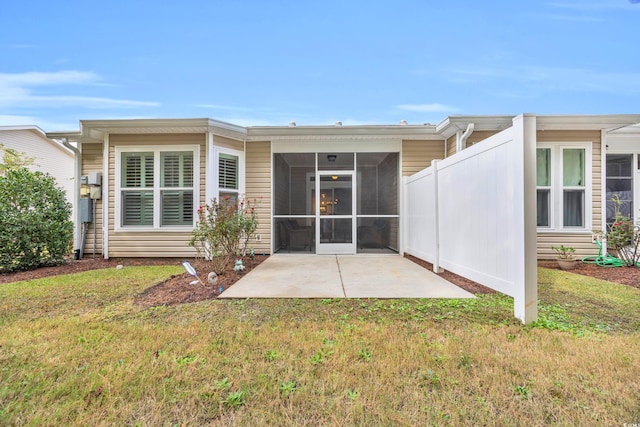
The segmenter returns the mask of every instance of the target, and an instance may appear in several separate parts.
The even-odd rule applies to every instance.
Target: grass
[[[512,299],[501,295],[485,295],[473,300],[216,300],[178,306],[143,309],[132,304],[133,297],[148,286],[182,270],[177,267],[134,267],[88,272],[0,286],[0,425],[457,425],[620,425],[640,422],[640,290],[554,270],[539,269],[540,321],[525,328],[512,318]]]

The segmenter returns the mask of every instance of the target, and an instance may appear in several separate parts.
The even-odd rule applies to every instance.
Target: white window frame
[[[221,190],[224,193],[237,193],[239,200],[245,193],[245,164],[244,153],[243,151],[222,147],[218,147],[214,146],[213,165],[213,184],[214,190],[213,195],[219,202]],[[219,187],[219,164],[220,154],[230,155],[238,158],[238,190],[222,188]],[[211,202],[209,199],[207,203]]]
[[[537,232],[560,232],[564,233],[579,232],[586,232],[592,229],[593,202],[592,197],[593,192],[592,187],[592,142],[559,142],[557,143],[549,143],[537,144],[536,148],[541,149],[550,149],[551,169],[550,204],[549,227],[537,227]],[[564,200],[564,190],[581,189],[584,187],[565,187],[563,184],[563,157],[564,149],[585,149],[585,174],[584,197],[584,227],[570,226],[565,227],[563,224]]]
[[[115,219],[114,228],[114,232],[138,232],[161,231],[165,232],[186,231],[191,231],[195,226],[197,219],[197,211],[200,198],[200,145],[167,145],[155,146],[144,145],[140,146],[115,146],[115,165],[114,186],[115,190],[114,199],[114,215]],[[161,202],[161,152],[170,152],[173,151],[193,151],[194,168],[193,191],[193,223],[190,225],[178,226],[174,225],[170,226],[161,226],[161,214],[160,210]],[[154,211],[153,226],[123,226],[121,213],[122,205],[122,198],[121,194],[123,189],[121,185],[122,163],[122,153],[127,152],[154,152],[154,184],[153,188],[154,200]]]

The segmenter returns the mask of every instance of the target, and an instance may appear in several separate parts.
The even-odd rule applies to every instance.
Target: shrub
[[[24,167],[15,167],[5,171],[0,176],[0,271],[5,272],[34,269],[43,266],[62,264],[64,255],[68,254],[73,234],[73,225],[71,221],[71,206],[65,199],[64,191],[56,186],[55,179],[50,175],[32,171]]]
[[[615,209],[614,223],[609,226],[606,233],[607,249],[611,250],[616,253],[617,257],[620,258],[625,266],[636,266],[640,260],[640,231],[639,227],[634,225],[630,217],[622,214],[620,209],[621,201],[617,195],[611,199]]]
[[[245,255],[248,241],[257,228],[258,223],[254,205],[250,201],[242,200],[236,204],[233,199],[224,198],[219,202],[214,198],[211,205],[201,206],[198,210],[198,223],[188,244],[196,249],[199,255],[212,262],[213,271],[217,274],[221,274],[230,267],[236,257]]]

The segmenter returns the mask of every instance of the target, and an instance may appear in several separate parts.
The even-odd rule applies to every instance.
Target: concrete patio
[[[456,286],[439,276],[398,255],[333,255],[319,256],[318,255],[273,255],[220,295],[219,298],[474,298],[474,295]]]

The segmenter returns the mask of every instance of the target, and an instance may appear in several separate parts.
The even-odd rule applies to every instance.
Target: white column
[[[104,259],[109,259],[109,221],[114,221],[114,218],[110,218],[108,214],[109,210],[109,185],[110,179],[108,171],[109,171],[109,157],[110,135],[105,132],[103,143],[103,159],[102,196],[102,225],[103,241],[102,250]],[[114,177],[113,179],[118,179],[118,177]],[[98,226],[94,223],[94,227]]]
[[[523,240],[514,246],[518,252],[514,258],[515,287],[514,298],[514,316],[526,324],[537,320],[538,315],[537,302],[538,295],[537,288],[537,279],[536,186],[536,116],[532,114],[522,114],[513,119],[514,136],[517,149],[517,158],[513,161],[521,164],[522,184],[516,186],[514,202],[514,217],[516,218],[517,236]]]
[[[209,131],[207,134],[207,139],[205,151],[205,199],[204,203],[209,204],[213,198],[217,196],[215,192],[217,189],[217,180],[215,174],[214,144],[214,137],[213,132]],[[198,201],[199,205],[200,201]]]

